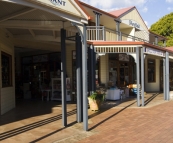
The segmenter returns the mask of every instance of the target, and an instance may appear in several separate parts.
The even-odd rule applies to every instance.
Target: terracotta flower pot
[[[99,100],[94,100],[90,98],[88,98],[90,107],[90,110],[94,110],[95,111],[99,110],[101,103],[101,101]]]

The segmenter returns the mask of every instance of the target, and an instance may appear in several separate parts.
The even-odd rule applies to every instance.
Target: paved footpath
[[[153,106],[149,106],[137,108],[136,105],[132,106],[123,106],[126,105],[133,105],[133,100],[128,102],[122,103],[118,106],[112,106],[113,102],[107,102],[106,105],[112,108],[103,108],[101,111],[103,112],[93,112],[89,111],[89,131],[87,132],[83,131],[82,123],[76,123],[76,104],[69,104],[67,109],[68,111],[68,127],[66,128],[62,127],[62,109],[61,105],[56,102],[32,102],[24,103],[13,110],[4,115],[0,117],[0,142],[5,143],[72,143],[77,143],[75,142],[84,143],[141,143],[173,143],[173,101],[165,101],[158,105]]]
[[[107,111],[100,114],[91,118],[92,124],[89,124],[89,130],[91,131],[95,131],[95,134],[79,141],[77,142],[84,143],[147,143],[173,143],[173,101],[170,101],[160,105],[147,108],[114,108],[107,110]]]

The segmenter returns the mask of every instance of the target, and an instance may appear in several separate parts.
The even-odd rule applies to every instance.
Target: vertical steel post
[[[66,46],[65,42],[66,36],[66,31],[65,29],[61,29],[61,89],[62,105],[62,122],[63,126],[67,126],[67,114],[66,99]]]
[[[105,38],[105,28],[103,27],[102,31],[103,29],[103,41],[107,40]]]
[[[158,38],[159,37],[155,36],[155,44],[158,45]]]
[[[122,32],[120,30],[119,35],[119,41],[122,41]]]
[[[77,33],[76,35],[76,86],[77,102],[77,121],[78,123],[82,122],[82,105],[81,101],[82,103],[81,96],[82,96],[81,93],[81,69],[82,71],[81,64],[81,48],[82,50],[81,43],[81,38]]]
[[[169,100],[170,99],[169,94],[170,89],[168,88],[170,88],[169,81],[169,54],[170,53],[166,52],[166,100]]]
[[[97,30],[98,40],[100,40],[100,26],[99,28],[100,24],[100,14],[97,14],[97,22],[98,30],[97,28],[98,32]]]
[[[90,45],[90,53],[91,51],[90,55],[91,61],[90,60],[91,63],[90,64],[91,68],[90,66],[91,70],[91,83],[89,85],[91,84],[91,92],[94,92],[95,76],[95,66],[94,66],[96,62],[95,63],[96,59],[94,59],[94,50],[93,45]]]
[[[93,91],[97,90],[96,89],[96,63],[97,63],[95,50],[94,49],[94,45],[93,47],[93,64],[94,62],[93,67],[93,72],[94,78],[93,79],[94,87]]]
[[[96,32],[96,40],[98,40],[98,26],[97,28],[98,24],[98,15],[95,11],[95,20]]]
[[[121,35],[122,37],[120,30],[120,21],[116,20],[115,19],[116,25],[116,29],[117,33],[116,31],[117,35],[117,41],[121,41],[122,40]]]
[[[86,27],[84,24],[83,29],[83,36],[82,51],[82,75],[83,81],[82,79],[83,85],[82,83],[83,89],[83,126],[85,131],[89,130],[88,129],[88,102],[87,87],[87,51],[86,36]]]
[[[88,60],[87,65],[88,63],[87,67],[88,65],[88,83],[91,83],[89,84],[88,85],[88,90],[89,94],[90,94],[92,90],[91,91],[92,87],[92,73],[91,69],[93,68],[91,68],[92,62],[91,64],[92,60],[91,57],[92,59],[91,54],[91,47],[89,47],[91,46],[87,47],[88,51]]]
[[[166,71],[165,60],[165,58],[163,58],[163,90],[164,96],[164,100],[166,100],[166,75],[165,77],[166,73],[165,75]]]
[[[141,50],[141,90],[142,102],[142,106],[146,106],[144,104],[144,47],[142,47]]]
[[[137,76],[136,74],[137,82],[137,105],[139,108],[140,104],[140,96],[139,89],[140,85],[139,84],[140,80],[140,76],[139,73],[140,75],[139,64],[139,47],[136,47],[136,72]]]

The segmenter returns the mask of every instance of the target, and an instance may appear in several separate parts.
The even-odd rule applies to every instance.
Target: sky
[[[137,9],[148,27],[149,29],[150,27],[150,26],[156,22],[165,15],[170,13],[173,12],[173,0],[79,0],[84,2],[100,9],[108,12],[111,11],[123,8],[132,6],[136,6]]]

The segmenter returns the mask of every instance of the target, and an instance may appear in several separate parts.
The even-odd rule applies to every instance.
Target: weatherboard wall
[[[121,20],[133,20],[139,24],[140,24],[140,25],[144,31],[148,31],[148,29],[146,25],[141,17],[136,9],[133,9],[127,13],[124,14],[121,18]]]

